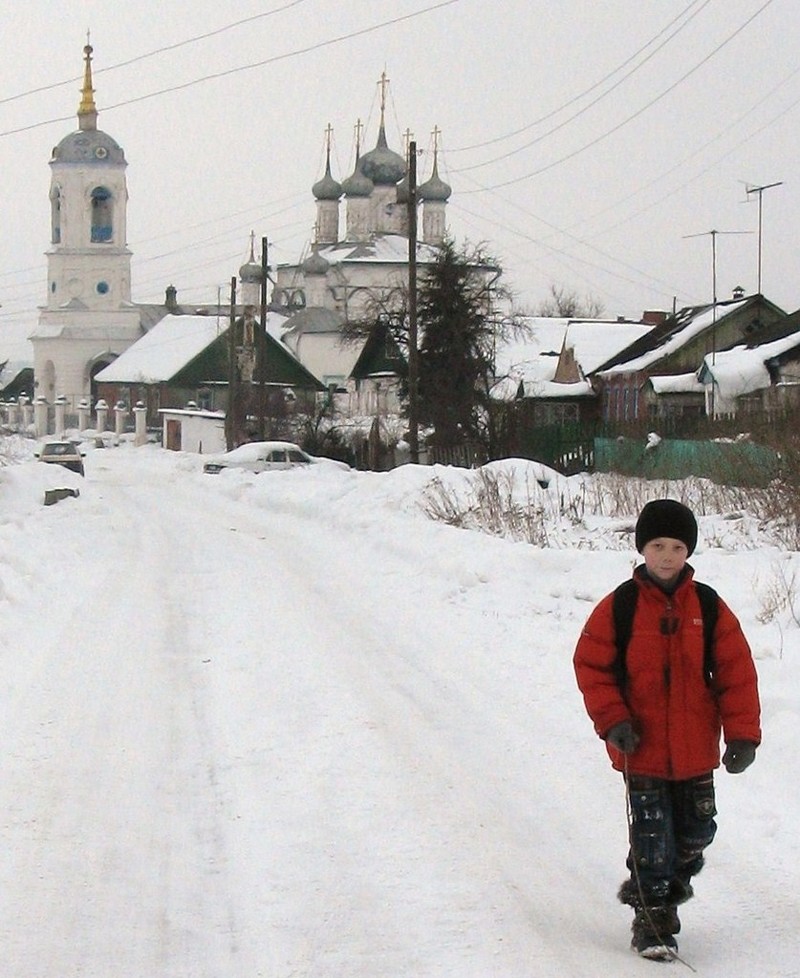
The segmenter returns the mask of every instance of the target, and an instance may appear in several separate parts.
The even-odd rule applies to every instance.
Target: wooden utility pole
[[[267,283],[268,261],[268,242],[266,237],[262,237],[260,310],[261,328],[258,362],[259,396],[259,439],[263,441],[266,437],[267,390],[266,386],[267,374],[266,365],[267,347]]]
[[[412,463],[419,463],[418,410],[418,395],[419,373],[417,315],[417,170],[416,166],[417,154],[416,141],[410,140],[408,148],[408,174],[409,178],[408,201],[409,250],[408,257],[408,384],[409,402],[408,409],[410,458]]]
[[[236,431],[237,377],[236,323],[236,277],[232,277],[230,289],[230,314],[228,344],[229,371],[228,376],[228,402],[225,421],[226,445],[229,451],[236,447]]]

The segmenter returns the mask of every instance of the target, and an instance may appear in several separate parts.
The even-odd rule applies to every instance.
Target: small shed
[[[213,454],[224,452],[227,448],[225,428],[225,413],[209,411],[187,407],[183,409],[160,409],[162,420],[162,445],[165,449],[202,454]]]

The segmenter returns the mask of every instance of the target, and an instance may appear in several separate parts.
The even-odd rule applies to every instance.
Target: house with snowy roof
[[[711,415],[782,416],[800,405],[800,311],[787,318],[795,324],[796,331],[780,338],[754,347],[744,344],[705,358],[697,374],[697,382],[708,395]]]
[[[597,394],[589,378],[598,367],[632,344],[649,334],[654,328],[653,322],[633,322],[622,320],[582,320],[563,318],[530,317],[523,320],[517,336],[511,341],[500,344],[495,355],[497,381],[489,393],[494,401],[515,402],[533,426],[560,425],[594,420],[597,413]]]
[[[715,303],[683,308],[598,367],[592,375],[593,386],[600,399],[603,419],[610,422],[631,422],[661,417],[689,417],[716,413],[711,403],[712,387],[701,380],[697,372],[708,357],[713,362],[722,352],[744,344],[753,347],[796,332],[797,324],[781,309],[762,295],[743,296],[737,294],[734,298]]]
[[[189,402],[202,411],[227,410],[230,397],[230,323],[210,315],[168,315],[162,319],[143,337],[96,375],[98,395],[110,405],[121,401],[130,406],[140,403],[146,406],[148,426],[161,426],[160,414],[164,408],[184,409]],[[286,394],[296,407],[305,392],[313,405],[313,397],[325,387],[294,355],[280,339],[284,316],[269,312],[267,318],[267,331],[262,331],[257,320],[243,316],[236,319],[234,350],[237,389],[242,389],[241,403],[245,412],[262,383],[269,390],[270,410],[278,397],[284,405]],[[256,354],[262,343],[265,354],[263,378],[258,371]]]

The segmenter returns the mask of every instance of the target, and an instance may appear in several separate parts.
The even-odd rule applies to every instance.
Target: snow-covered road
[[[9,557],[1,579],[3,656],[0,933],[8,978],[413,978],[507,978],[638,974],[649,967],[627,951],[627,914],[613,899],[625,843],[621,792],[581,712],[571,675],[570,652],[589,601],[572,552],[535,550],[412,519],[375,493],[384,521],[335,504],[373,475],[350,473],[277,473],[255,480],[200,475],[195,464],[154,452],[93,452],[79,499],[29,510],[0,526],[0,543]],[[755,894],[738,892],[720,908],[708,894],[691,925],[695,936],[704,914],[714,939],[687,941],[685,953],[705,976],[796,976],[795,966],[754,943],[742,943]],[[770,895],[779,879],[755,885],[760,921],[786,949],[797,905],[798,867],[772,869],[796,889],[787,908]],[[711,892],[735,885],[742,855],[723,842]],[[630,555],[618,554],[621,574]]]

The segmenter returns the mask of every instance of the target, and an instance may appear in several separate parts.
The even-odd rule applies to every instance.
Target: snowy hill
[[[0,645],[2,649],[0,933],[4,974],[14,978],[258,978],[570,978],[639,976],[659,968],[629,952],[629,912],[615,901],[626,848],[624,791],[585,715],[570,664],[576,637],[593,603],[631,572],[633,519],[587,514],[574,524],[558,516],[558,485],[541,490],[532,471],[527,482],[545,519],[549,546],[537,547],[432,522],[422,509],[432,478],[461,493],[472,473],[408,466],[386,474],[347,472],[325,466],[259,476],[202,474],[200,457],[126,446],[89,452],[85,479],[31,460],[28,446],[14,442],[12,463],[0,468]],[[800,632],[789,607],[766,615],[778,587],[792,597],[800,559],[759,534],[756,520],[704,514],[693,564],[736,610],[753,645],[761,680],[765,738],[754,766],[741,776],[717,775],[719,830],[692,902],[682,911],[681,956],[705,978],[773,978],[798,974],[800,763]],[[63,484],[80,488],[80,497],[43,507],[43,490]]]

